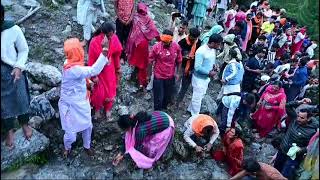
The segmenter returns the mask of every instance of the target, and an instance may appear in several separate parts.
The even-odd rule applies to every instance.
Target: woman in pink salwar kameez
[[[91,80],[95,83],[92,92],[90,101],[95,110],[95,119],[101,118],[100,111],[103,107],[105,111],[107,119],[111,119],[111,111],[114,101],[115,101],[117,85],[119,84],[121,74],[120,65],[120,58],[122,50],[122,46],[116,34],[114,34],[114,27],[109,23],[103,23],[100,28],[94,34],[89,46],[88,59],[88,65],[91,66],[93,65],[102,51],[101,44],[102,40],[107,37],[109,41],[109,46],[108,57],[110,60],[110,66],[106,66],[100,74]]]
[[[282,87],[281,82],[277,81],[276,81],[267,87],[265,91],[260,98],[259,102],[257,103],[258,107],[257,111],[252,115],[252,118],[259,133],[259,137],[264,137],[268,135],[273,129],[275,127],[279,128],[281,121],[280,123],[281,118],[285,115],[285,111],[286,97],[284,90]]]
[[[63,67],[63,72],[60,96],[58,104],[62,128],[65,132],[64,137],[64,156],[67,157],[71,150],[72,143],[76,141],[77,132],[82,132],[83,144],[85,150],[89,155],[93,155],[93,151],[90,147],[91,141],[92,126],[91,117],[91,109],[89,101],[89,95],[86,84],[86,79],[99,74],[108,62],[107,54],[108,42],[105,38],[102,46],[100,43],[100,47],[105,49],[99,54],[95,63],[91,67],[87,66],[84,66],[84,50],[78,38],[72,38],[65,41],[64,45],[64,49],[66,57],[66,60]]]
[[[139,112],[134,116],[124,115],[119,118],[118,124],[121,129],[126,130],[125,141],[125,152],[123,155],[119,153],[113,162],[115,166],[123,159],[124,155],[129,154],[133,161],[134,161],[138,168],[147,169],[154,167],[155,162],[159,160],[165,151],[167,147],[172,141],[174,133],[174,124],[173,120],[167,113],[160,111],[154,111],[153,113],[149,114],[145,112]]]

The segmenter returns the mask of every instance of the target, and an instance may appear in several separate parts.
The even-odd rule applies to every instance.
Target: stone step
[[[38,153],[44,151],[49,145],[49,139],[45,136],[34,129],[33,130],[33,134],[30,141],[26,140],[23,133],[22,129],[20,127],[15,133],[14,148],[10,151],[2,142],[1,146],[1,171],[5,170],[16,163],[37,154]]]

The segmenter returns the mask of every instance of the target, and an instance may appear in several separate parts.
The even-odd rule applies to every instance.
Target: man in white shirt
[[[219,135],[219,129],[217,124],[213,118],[208,115],[204,114],[199,114],[191,117],[186,121],[184,125],[187,129],[184,133],[184,138],[187,143],[193,148],[194,148],[197,153],[203,153],[206,151],[210,151],[212,147],[213,144]]]
[[[249,111],[249,109],[253,107],[255,104],[255,96],[252,94],[248,93],[241,96],[241,94],[239,93],[230,93],[232,94],[225,95],[222,99],[222,104],[223,106],[221,114],[221,119],[219,125],[220,134],[223,135],[227,130],[227,129],[232,127],[232,122],[234,122],[235,118],[239,118],[240,114],[242,114],[242,116],[246,116]],[[236,116],[233,115],[236,113],[236,109],[238,111]]]
[[[26,76],[22,71],[24,70],[26,61],[27,61],[29,49],[25,38],[19,26],[16,25],[12,22],[4,20],[4,8],[1,4],[1,113],[2,127],[7,131],[7,135],[5,144],[10,149],[14,148],[14,121],[17,117],[27,140],[30,140],[32,135],[32,129],[28,126],[29,116],[29,108],[30,98],[28,90],[28,86]]]
[[[194,70],[192,78],[192,83],[193,91],[192,98],[191,102],[188,107],[188,111],[193,115],[199,114],[201,107],[202,100],[207,91],[208,85],[210,81],[210,77],[213,77],[216,73],[215,69],[216,57],[216,51],[220,46],[220,45],[223,40],[221,36],[222,35],[214,34],[209,38],[208,44],[205,44],[198,48],[195,55],[195,61]]]

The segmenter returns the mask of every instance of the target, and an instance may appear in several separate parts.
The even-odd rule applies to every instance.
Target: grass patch
[[[5,11],[13,11],[13,6],[11,5],[9,6],[4,6]]]
[[[45,152],[42,152],[38,154],[31,156],[25,159],[19,161],[15,163],[6,170],[7,172],[11,172],[19,169],[22,165],[26,164],[30,164],[30,163],[38,165],[43,165],[47,163],[48,161],[48,157],[49,157],[47,152],[43,151]]]
[[[29,54],[35,55],[37,57],[43,55],[45,51],[45,48],[43,46],[39,45],[35,45],[34,48],[30,48],[30,53]]]

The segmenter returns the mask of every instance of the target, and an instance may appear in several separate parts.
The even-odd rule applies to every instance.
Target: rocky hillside
[[[43,0],[36,2],[32,0],[3,0],[2,3],[6,6],[8,19],[18,20],[28,13],[30,5],[35,6],[40,5],[41,7],[36,13],[21,24],[30,48],[29,59],[27,67],[30,89],[32,96],[31,106],[33,118],[29,121],[35,130],[31,141],[25,141],[20,129],[16,133],[16,149],[10,152],[1,144],[1,179],[8,179],[20,178],[29,179],[160,179],[226,179],[230,176],[226,173],[226,165],[216,162],[209,156],[204,159],[198,159],[182,140],[183,124],[188,118],[186,108],[191,99],[190,89],[182,105],[182,109],[171,108],[168,112],[173,118],[176,124],[176,132],[173,144],[167,151],[162,159],[152,170],[144,171],[135,168],[130,161],[124,161],[117,167],[112,166],[112,160],[119,151],[123,135],[115,123],[102,122],[94,122],[93,138],[93,146],[96,152],[95,156],[89,157],[84,154],[80,135],[73,147],[72,157],[67,160],[62,160],[63,138],[63,132],[61,128],[57,106],[57,102],[59,98],[59,87],[61,80],[61,68],[64,60],[63,49],[63,43],[66,38],[71,37],[82,38],[82,28],[76,22],[76,0],[72,0],[72,3],[66,4],[62,0],[57,0],[58,4],[54,5],[51,1]],[[117,101],[113,110],[113,118],[117,119],[118,115],[124,111],[135,112],[142,110],[153,111],[152,92],[144,93],[139,91],[131,82],[127,81],[131,70],[127,65],[123,65],[122,69],[124,73],[121,83],[121,89],[118,93]],[[172,5],[168,5],[162,0],[146,0],[158,28],[162,31],[169,24],[169,14],[174,10]],[[270,139],[260,142],[252,142],[247,138],[245,157],[252,157],[259,153],[258,160],[268,162],[268,158],[276,152],[269,143]],[[219,83],[211,82],[208,93],[204,99],[202,110],[207,110],[214,114],[217,108],[215,99],[220,88]],[[99,18],[97,26],[105,20],[114,20],[114,13],[112,1],[107,0],[106,7],[108,14],[107,18]],[[218,140],[215,145],[216,149],[221,147]],[[214,22],[206,22],[209,24]]]

